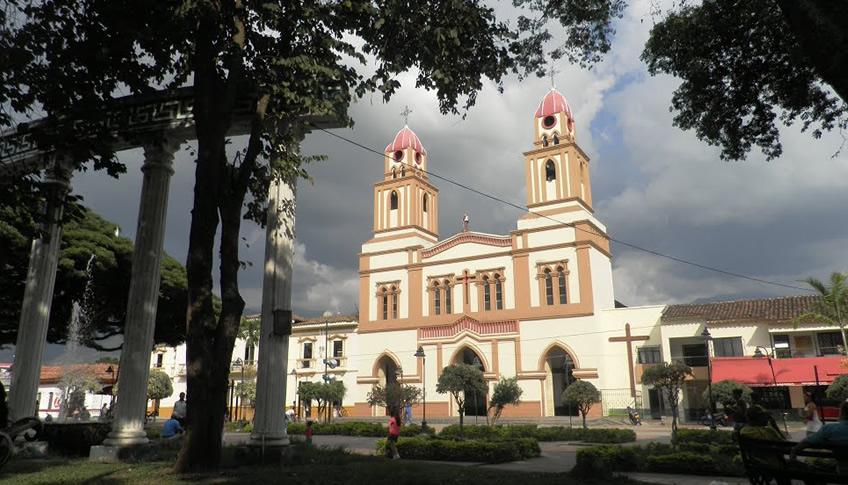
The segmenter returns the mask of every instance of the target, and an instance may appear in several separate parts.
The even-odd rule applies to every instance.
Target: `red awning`
[[[777,359],[746,357],[733,357],[729,358],[712,358],[712,381],[733,380],[752,386],[789,385],[812,385],[816,383],[816,369],[818,373],[818,383],[823,384],[829,384],[839,375],[848,374],[848,368],[841,366],[843,357],[822,357]]]

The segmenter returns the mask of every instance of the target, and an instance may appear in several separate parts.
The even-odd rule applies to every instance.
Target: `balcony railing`
[[[672,361],[677,362],[682,362],[690,367],[706,367],[708,364],[708,357],[705,355],[701,356],[672,356]]]

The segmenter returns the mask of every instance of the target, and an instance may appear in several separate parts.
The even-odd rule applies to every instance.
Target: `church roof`
[[[406,148],[412,147],[415,152],[425,155],[427,153],[423,145],[418,137],[408,126],[404,126],[395,136],[393,141],[386,146],[385,152],[392,152],[405,149]]]
[[[553,87],[544,97],[541,101],[535,113],[535,117],[538,118],[544,117],[558,113],[565,113],[568,119],[573,122],[574,120],[572,112],[564,96]]]
[[[821,297],[815,296],[790,296],[790,297],[744,300],[699,304],[688,304],[670,305],[663,312],[662,316],[663,320],[670,319],[697,318],[707,321],[759,320],[780,321],[785,321],[793,319],[811,308]]]

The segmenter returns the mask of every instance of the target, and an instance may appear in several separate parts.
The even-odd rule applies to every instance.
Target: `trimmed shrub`
[[[91,446],[101,444],[108,434],[111,427],[110,423],[94,422],[85,422],[81,423],[42,423],[42,433],[38,438],[48,442],[48,446],[51,451],[65,455],[78,456],[88,456]]]
[[[691,452],[679,452],[666,455],[656,455],[647,457],[647,469],[652,472],[669,473],[680,473],[700,475],[711,475],[724,474],[717,469],[714,457]]]
[[[539,456],[541,451],[536,440],[529,438],[498,440],[458,440],[416,437],[416,438],[400,438],[397,445],[400,455],[405,459],[413,459],[443,461],[454,461],[496,463],[515,461]],[[386,456],[386,440],[379,440],[377,444],[377,455]]]
[[[575,475],[583,477],[603,477],[610,476],[613,471],[634,471],[639,469],[639,457],[636,450],[632,447],[625,447],[610,445],[605,445],[577,450],[576,457],[576,464],[572,471]]]
[[[342,423],[313,423],[313,435],[337,435],[352,436],[375,437],[386,437],[388,434],[388,428],[379,423],[359,422],[346,422]],[[409,437],[416,436],[425,432],[431,435],[435,434],[435,430],[429,426],[424,431],[419,424],[401,425],[401,436]],[[289,423],[287,430],[288,434],[293,435],[304,435],[306,431],[306,423]]]
[[[678,429],[674,444],[679,444],[688,442],[720,444],[733,444],[733,435],[731,431],[700,429]]]
[[[422,434],[435,435],[435,429],[429,426],[425,428],[418,424],[409,424],[401,426],[400,431],[400,436],[405,437],[414,437]],[[386,427],[382,436],[386,436],[388,432]]]
[[[595,428],[591,429],[560,427],[546,427],[540,428],[535,425],[509,425],[501,426],[473,425],[465,425],[464,430],[464,437],[472,439],[533,438],[539,441],[578,441],[594,443],[619,443],[632,442],[636,440],[636,433],[630,429],[617,429]],[[459,437],[459,425],[448,425],[439,433],[439,437],[455,439]]]

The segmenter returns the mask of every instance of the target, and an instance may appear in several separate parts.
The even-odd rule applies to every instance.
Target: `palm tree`
[[[829,286],[815,278],[808,278],[804,281],[819,293],[820,299],[811,306],[809,310],[803,313],[794,319],[795,326],[802,323],[823,323],[839,327],[842,335],[843,344],[842,349],[848,356],[848,339],[846,339],[846,325],[848,325],[848,275],[841,273],[835,272],[831,274]]]
[[[259,342],[260,337],[261,319],[259,318],[252,318],[242,317],[238,333],[238,338],[245,340],[245,345],[248,347],[256,346]]]

